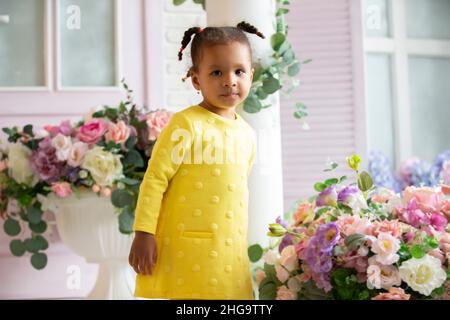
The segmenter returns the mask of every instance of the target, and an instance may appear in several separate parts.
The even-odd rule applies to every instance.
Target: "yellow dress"
[[[155,145],[141,186],[135,214],[134,230],[155,234],[157,246],[157,262],[150,275],[137,275],[135,297],[178,299],[253,299],[252,283],[247,252],[248,200],[247,179],[253,164],[256,144],[255,132],[245,120],[235,112],[235,120],[222,117],[198,105],[194,105],[174,114],[169,123],[163,130]]]

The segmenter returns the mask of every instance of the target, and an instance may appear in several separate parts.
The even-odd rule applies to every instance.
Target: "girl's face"
[[[245,45],[238,42],[233,42],[226,45],[215,45],[204,48],[198,68],[198,72],[193,72],[192,77],[192,82],[196,90],[201,90],[205,104],[212,108],[229,109],[233,109],[247,98],[252,83],[254,70],[251,64],[251,58],[249,48]]]

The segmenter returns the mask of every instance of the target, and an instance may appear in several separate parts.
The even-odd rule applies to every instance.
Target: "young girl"
[[[135,235],[128,261],[137,273],[135,296],[147,298],[190,299],[253,299],[252,284],[247,253],[248,196],[247,179],[253,164],[256,141],[254,131],[234,110],[247,98],[252,83],[253,75],[251,46],[243,31],[265,38],[256,28],[242,21],[235,27],[224,27],[190,28],[185,32],[179,54],[179,61],[193,34],[191,49],[192,65],[186,77],[191,76],[193,86],[202,93],[203,101],[174,114],[169,123],[161,133],[155,145],[141,186],[135,214],[134,230]]]

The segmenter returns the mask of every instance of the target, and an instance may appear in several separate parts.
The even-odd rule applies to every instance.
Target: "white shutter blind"
[[[306,198],[314,194],[313,186],[315,182],[337,174],[350,176],[350,172],[345,163],[345,157],[357,152],[364,151],[365,140],[364,127],[363,106],[361,102],[363,95],[361,88],[362,56],[360,30],[358,22],[360,20],[357,0],[336,0],[332,1],[318,0],[298,0],[291,3],[291,10],[287,16],[289,27],[289,38],[300,61],[311,58],[312,62],[302,66],[300,73],[300,85],[289,98],[281,97],[281,108],[284,196],[285,209],[290,209],[295,200]],[[293,117],[293,105],[299,101],[304,102],[308,107],[309,116],[306,120],[310,126],[310,131],[301,130],[299,121]],[[339,169],[331,174],[323,171],[328,158],[339,163]]]

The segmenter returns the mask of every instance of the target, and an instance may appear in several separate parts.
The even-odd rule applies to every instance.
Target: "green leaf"
[[[30,229],[36,233],[42,233],[46,231],[47,227],[47,223],[44,221],[42,221],[37,224],[28,223]]]
[[[41,222],[42,215],[43,213],[41,209],[34,206],[32,206],[28,208],[27,213],[28,221],[33,224],[37,224],[40,222]]]
[[[253,82],[254,82],[258,81],[260,77],[264,71],[264,69],[262,67],[258,66],[256,67],[255,68],[253,78]]]
[[[132,135],[126,140],[125,145],[126,149],[130,150],[131,149],[135,146],[138,140],[136,136]]]
[[[274,300],[276,296],[277,291],[277,287],[275,283],[271,282],[268,282],[263,280],[260,285],[259,290],[259,299],[262,300]]]
[[[116,207],[121,208],[125,207],[126,206],[133,206],[134,197],[127,191],[123,189],[117,189],[112,192],[111,199],[112,204]]]
[[[345,239],[345,244],[349,250],[355,250],[366,241],[366,237],[364,234],[356,233],[349,236]]]
[[[316,220],[324,213],[330,210],[330,207],[325,207],[321,208],[318,210],[317,211],[315,214],[314,220]]]
[[[19,225],[18,221],[11,218],[9,218],[5,221],[4,226],[4,230],[7,235],[11,236],[15,236],[19,234],[21,230],[20,223]]]
[[[123,160],[123,164],[126,165],[132,165],[137,168],[141,168],[145,166],[144,161],[140,153],[137,151],[133,149],[128,152]]]
[[[331,167],[324,170],[324,172],[328,172],[333,170],[337,168],[338,166],[338,164],[334,162],[331,162]]]
[[[31,263],[34,268],[38,270],[43,269],[47,264],[47,255],[43,253],[34,253],[31,257]]]
[[[271,40],[271,45],[273,49],[273,50],[278,51],[278,50],[285,41],[286,39],[285,35],[281,33],[276,33],[272,35]]]
[[[248,113],[255,113],[259,112],[262,108],[261,102],[253,95],[251,97],[250,94],[244,102],[244,110]]]
[[[294,51],[290,48],[291,49],[286,50],[283,55],[283,60],[286,65],[287,65],[291,64],[294,60],[295,59],[295,55]]]
[[[40,249],[40,242],[34,238],[29,238],[24,241],[24,244],[27,251],[31,253],[35,253],[39,251]]]
[[[21,194],[18,198],[18,202],[24,207],[29,207],[32,201],[33,201],[33,197],[31,195],[27,194]]]
[[[439,241],[433,237],[427,236],[425,239],[425,244],[432,249],[435,249],[439,247]]]
[[[300,64],[297,62],[295,62],[295,63],[288,67],[288,75],[292,77],[296,76],[299,73],[300,69]]]
[[[365,171],[364,171],[359,175],[360,179],[358,179],[358,186],[360,190],[364,192],[369,190],[372,188],[373,184],[373,182],[371,176]]]
[[[39,248],[39,250],[44,250],[48,249],[48,242],[45,238],[40,235],[38,235],[34,238],[37,243],[37,245]]]
[[[273,77],[267,77],[263,82],[263,89],[267,94],[271,94],[275,92],[281,88],[281,86],[279,80]]]
[[[128,207],[128,206],[124,208],[119,216],[119,231],[124,234],[131,234],[133,231],[134,215],[134,211]]]
[[[315,183],[314,186],[314,190],[318,191],[316,192],[321,192],[328,187],[327,186],[325,183],[319,182],[317,183]]]
[[[186,0],[173,0],[173,4],[176,6],[178,6],[184,3]],[[125,88],[128,89],[128,87]],[[125,84],[124,85],[125,87]]]
[[[276,15],[277,17],[281,15],[286,14],[289,12],[289,9],[285,8],[279,8],[276,13]]]
[[[29,125],[24,126],[23,131],[23,132],[32,137],[34,137],[33,128],[33,126],[29,124]]]
[[[401,242],[399,251],[398,252],[398,253],[400,257],[400,262],[407,260],[408,260],[411,258],[411,254],[408,246],[403,242]]]
[[[425,256],[426,253],[422,245],[414,245],[411,249],[410,251],[413,258],[420,259]]]
[[[26,250],[24,245],[22,241],[15,239],[17,240],[12,240],[10,243],[10,250],[13,255],[18,257],[22,256],[25,252]]]
[[[339,178],[339,182],[337,183],[340,183],[346,180],[347,178],[347,176],[343,176]]]
[[[264,91],[262,87],[259,87],[256,92],[256,94],[258,98],[258,99],[263,100],[267,98],[268,96],[268,94]]]
[[[338,183],[338,179],[334,178],[329,179],[325,180],[324,184],[327,184],[325,185],[330,186]]]
[[[132,179],[127,177],[125,178],[119,180],[119,181],[124,183],[124,184],[132,186],[133,185],[137,185],[141,183],[141,181],[136,179]]]
[[[256,262],[260,260],[263,254],[263,250],[261,246],[258,244],[254,244],[248,248],[248,255],[251,262]]]

